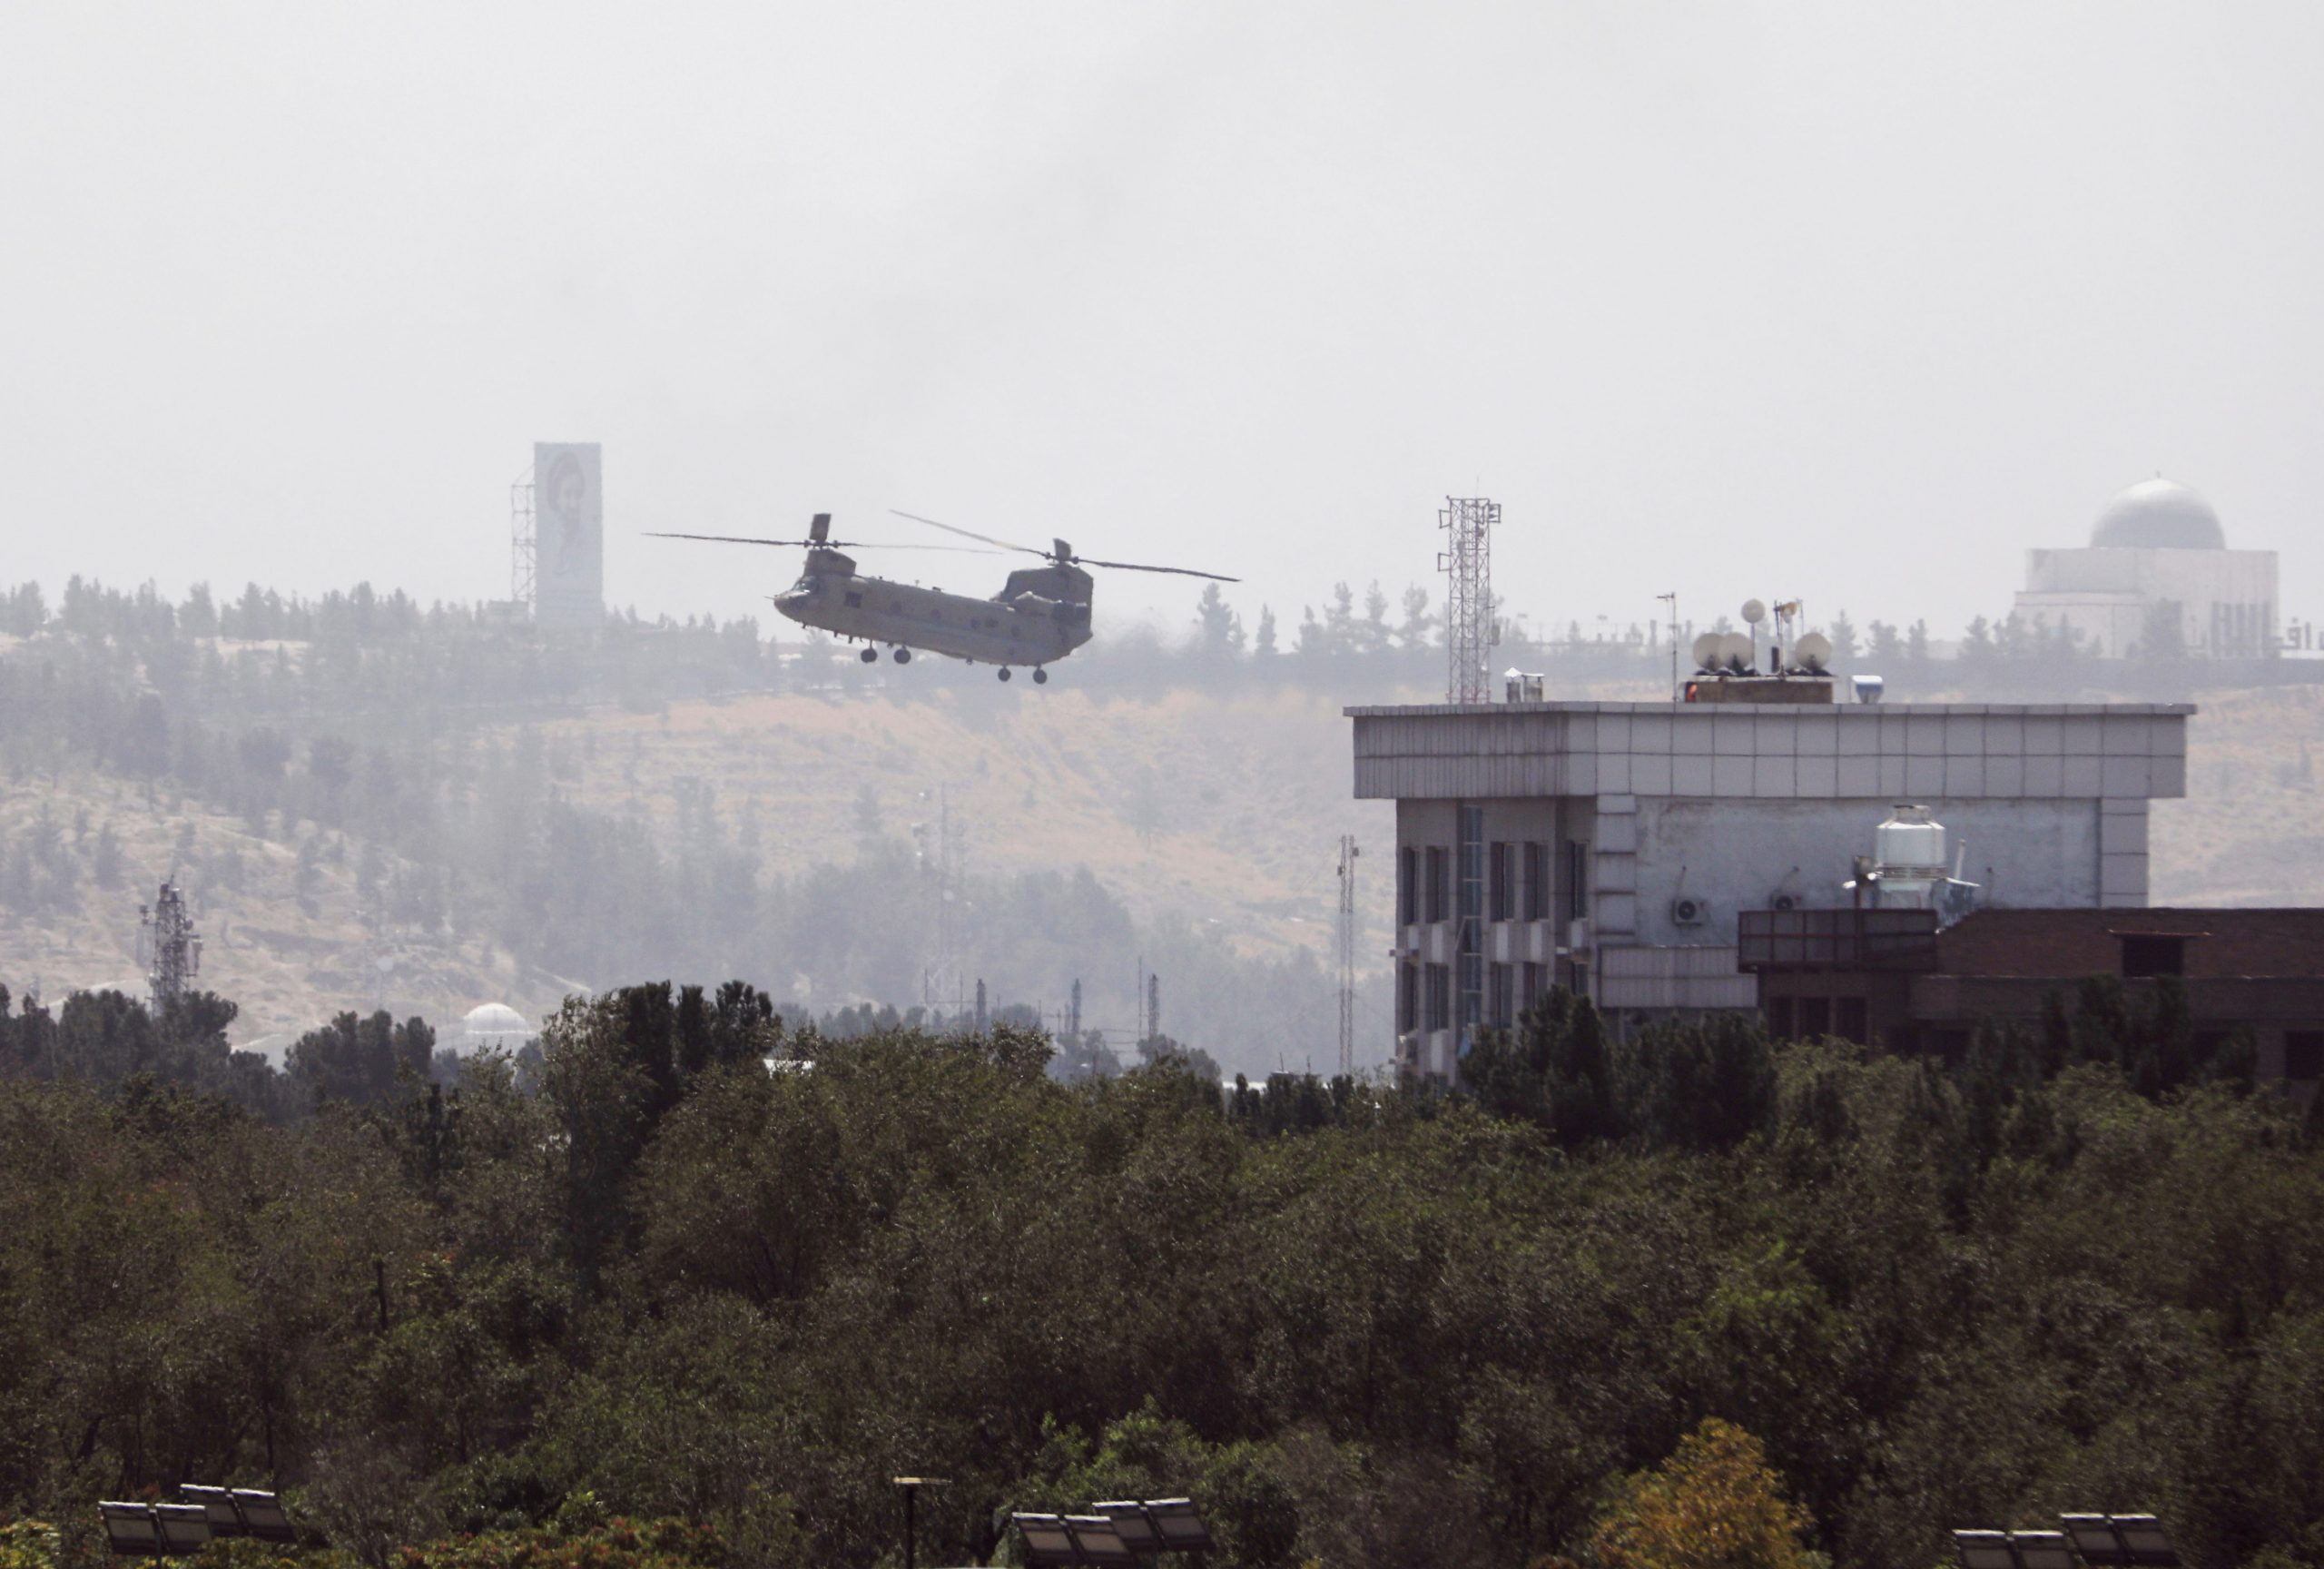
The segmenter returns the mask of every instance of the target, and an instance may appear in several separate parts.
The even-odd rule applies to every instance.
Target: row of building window
[[[1486,846],[1483,918],[1494,922],[1556,919],[1558,880],[1551,861],[1551,847],[1544,842],[1495,842]],[[1452,918],[1453,909],[1452,852],[1447,846],[1402,847],[1398,865],[1398,924],[1439,923]],[[1564,920],[1577,920],[1587,916],[1587,847],[1581,841],[1567,841],[1564,846]]]
[[[1457,1022],[1452,965],[1407,962],[1399,966],[1397,994],[1398,1032],[1450,1031]],[[1482,1024],[1499,1027],[1514,1027],[1522,1013],[1537,1004],[1551,983],[1551,966],[1537,962],[1511,963],[1489,962],[1483,968],[1481,1003]]]

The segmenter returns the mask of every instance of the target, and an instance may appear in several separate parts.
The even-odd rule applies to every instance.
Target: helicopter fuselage
[[[797,623],[852,639],[1000,666],[1040,666],[1067,656],[1090,639],[1090,581],[1087,574],[1068,566],[1013,572],[1000,595],[980,598],[857,573],[854,559],[835,549],[812,549],[800,579],[772,601],[781,615]]]

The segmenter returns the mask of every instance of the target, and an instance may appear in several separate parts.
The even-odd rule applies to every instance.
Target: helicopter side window
[[[859,608],[862,606],[862,596],[861,592],[850,591],[844,597],[844,603],[847,607]]]

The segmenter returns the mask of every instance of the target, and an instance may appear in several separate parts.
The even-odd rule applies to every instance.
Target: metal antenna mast
[[[1438,567],[1447,575],[1446,637],[1449,662],[1448,703],[1480,704],[1490,701],[1490,651],[1497,641],[1490,580],[1490,535],[1502,518],[1500,505],[1488,499],[1447,498],[1447,506],[1439,515],[1439,526],[1446,534],[1445,548],[1439,553]]]
[[[1354,897],[1356,861],[1360,853],[1354,836],[1343,834],[1340,839],[1338,923],[1339,963],[1339,1074],[1351,1078],[1354,1073],[1356,905]]]
[[[537,555],[534,473],[529,466],[511,486],[511,600],[530,611],[536,609]]]
[[[1657,599],[1667,604],[1669,611],[1670,656],[1671,663],[1671,696],[1674,702],[1679,701],[1681,691],[1679,681],[1679,642],[1680,631],[1678,615],[1678,597],[1675,590],[1657,596]]]
[[[182,893],[172,880],[162,883],[153,906],[141,906],[141,940],[148,951],[149,976],[153,1011],[157,1020],[184,997],[199,970],[202,942],[184,904]]]

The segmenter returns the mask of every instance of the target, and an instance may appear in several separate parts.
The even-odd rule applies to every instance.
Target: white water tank
[[[1947,835],[1945,827],[1934,820],[1926,805],[1896,804],[1890,816],[1876,828],[1874,837],[1874,858],[1884,878],[1917,873],[1940,878],[1946,874]]]

